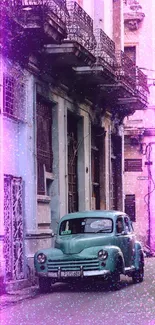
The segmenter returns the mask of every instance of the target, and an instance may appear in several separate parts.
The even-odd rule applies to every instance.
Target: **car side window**
[[[126,216],[124,219],[125,227],[125,232],[127,233],[131,233],[132,230],[131,227],[129,220],[130,219]]]
[[[116,232],[118,233],[122,233],[124,230],[123,218],[122,217],[118,217],[116,221]]]

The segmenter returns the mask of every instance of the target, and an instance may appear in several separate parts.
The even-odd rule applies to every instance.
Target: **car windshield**
[[[93,217],[95,218],[85,218],[71,219],[63,221],[60,226],[59,235],[69,235],[74,234],[93,233],[111,233],[113,230],[113,223],[112,219],[108,218],[97,218]]]

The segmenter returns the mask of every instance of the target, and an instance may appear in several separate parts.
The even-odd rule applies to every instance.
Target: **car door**
[[[133,263],[134,245],[135,238],[131,227],[129,219],[127,215],[123,216],[119,216],[116,221],[116,242],[118,247],[120,247],[124,257],[125,265],[126,267],[130,267]],[[119,231],[118,226],[119,221],[120,223],[121,221],[122,225],[121,231]]]

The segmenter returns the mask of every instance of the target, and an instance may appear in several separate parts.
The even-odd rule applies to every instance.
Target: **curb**
[[[5,307],[10,306],[25,300],[35,298],[38,293],[38,286],[34,286],[34,287],[25,288],[25,289],[14,292],[10,292],[6,294],[1,295],[0,298],[0,309]]]

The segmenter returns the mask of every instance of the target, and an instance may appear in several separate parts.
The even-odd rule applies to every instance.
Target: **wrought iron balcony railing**
[[[147,76],[139,69],[141,68],[136,67],[136,88],[139,92],[145,96],[147,96],[149,92],[149,90],[147,80]]]
[[[67,7],[69,14],[69,16],[67,20],[67,40],[74,41],[78,42],[80,44],[84,47],[89,50],[93,50],[96,46],[96,42],[95,37],[93,33],[93,21],[89,15],[84,11],[82,7],[79,6],[77,2],[71,0],[67,0]]]
[[[96,56],[97,60],[97,64],[106,65],[113,68],[114,70],[116,61],[115,54],[115,44],[102,29],[96,29],[94,32],[97,44],[96,48],[94,50],[94,55]]]
[[[118,79],[122,80],[125,84],[134,90],[136,89],[136,66],[134,62],[122,51],[116,53],[116,62],[117,60],[116,67],[116,74],[118,78]]]
[[[52,13],[56,16],[65,24],[66,22],[66,18],[68,14],[66,6],[66,0],[0,0],[0,5],[2,4],[9,8],[9,7],[13,9],[13,10],[20,9],[30,10],[35,8],[42,7],[46,8],[52,11]]]

